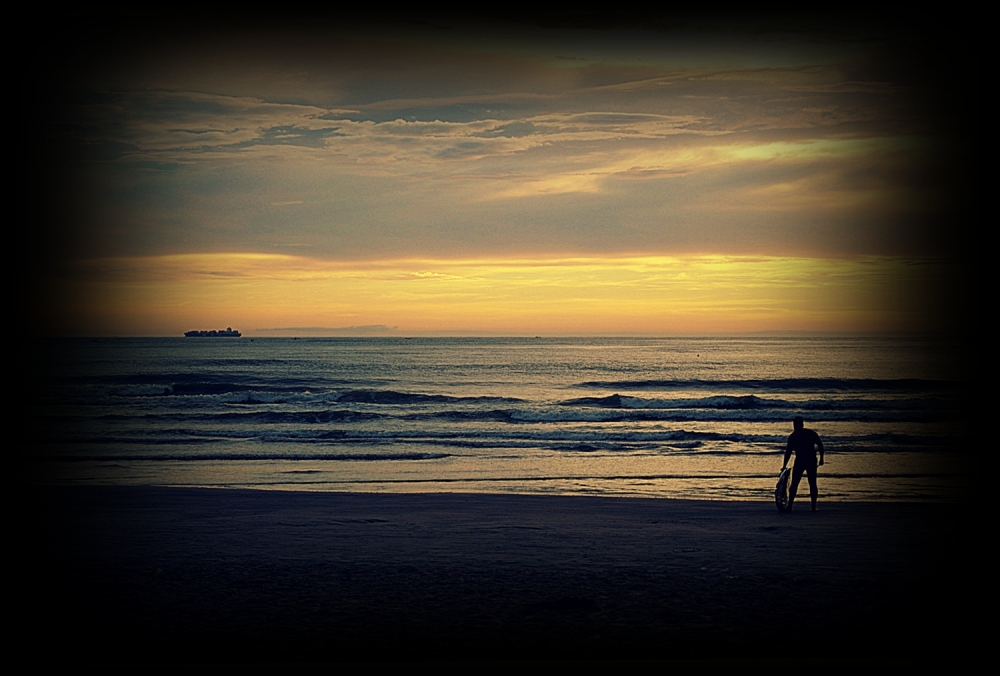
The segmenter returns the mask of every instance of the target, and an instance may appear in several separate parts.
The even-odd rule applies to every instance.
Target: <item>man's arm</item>
[[[782,470],[786,468],[791,455],[793,449],[791,440],[790,436],[788,441],[784,455]]]
[[[815,436],[819,452],[819,465],[824,465],[824,450],[822,440],[817,433]]]

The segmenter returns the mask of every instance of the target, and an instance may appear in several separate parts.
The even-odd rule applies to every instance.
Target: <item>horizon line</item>
[[[682,338],[795,337],[835,337],[839,338],[898,337],[916,338],[929,337],[947,337],[950,333],[942,331],[873,330],[869,331],[770,330],[734,332],[662,333],[633,332],[523,333],[496,333],[492,332],[451,330],[404,332],[396,330],[378,331],[364,331],[363,327],[339,329],[329,327],[303,327],[295,328],[258,329],[251,333],[241,332],[240,338],[309,338],[481,338],[485,339],[502,338],[545,339],[580,338]],[[185,338],[184,333],[166,334],[106,335],[90,334],[71,335],[61,334],[45,334],[36,338],[77,339],[130,339],[153,338]],[[262,335],[262,333],[280,333],[289,335]]]

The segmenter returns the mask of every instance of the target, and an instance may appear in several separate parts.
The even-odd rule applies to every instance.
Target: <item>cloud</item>
[[[172,303],[213,305],[209,282],[225,282],[231,299],[308,305],[314,314],[245,326],[354,327],[403,324],[338,297],[339,284],[371,283],[418,303],[434,287],[462,306],[496,278],[459,266],[377,267],[372,260],[570,259],[577,256],[759,256],[820,259],[927,256],[937,252],[948,213],[949,138],[928,110],[933,92],[922,74],[902,66],[913,52],[893,53],[894,39],[798,25],[791,31],[711,25],[696,29],[618,30],[577,26],[434,31],[400,25],[300,32],[175,36],[90,65],[52,86],[41,159],[42,203],[54,215],[37,230],[40,248],[61,248],[44,275],[70,279],[75,265],[94,271],[92,284],[125,295],[173,289]],[[577,282],[587,285],[587,268],[576,266]],[[344,265],[314,266],[304,260],[338,261]],[[503,283],[509,294],[524,295],[524,289]],[[357,270],[351,261],[369,261],[371,269]],[[234,291],[241,283],[257,297]]]

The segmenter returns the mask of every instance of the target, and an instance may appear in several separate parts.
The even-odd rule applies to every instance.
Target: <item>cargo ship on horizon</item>
[[[242,333],[229,327],[227,327],[224,331],[210,330],[212,331],[194,330],[185,332],[185,337],[240,337]]]

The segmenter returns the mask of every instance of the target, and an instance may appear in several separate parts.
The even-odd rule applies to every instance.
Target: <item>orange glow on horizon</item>
[[[333,261],[284,255],[227,253],[91,260],[75,264],[63,278],[59,322],[75,335],[180,335],[185,329],[235,327],[249,335],[282,335],[281,329],[310,328],[314,335],[345,335],[354,327],[394,334],[460,334],[523,335],[623,334],[673,335],[788,330],[853,332],[922,330],[926,319],[922,293],[942,267],[929,262],[885,257],[845,259],[714,255],[443,260]]]

